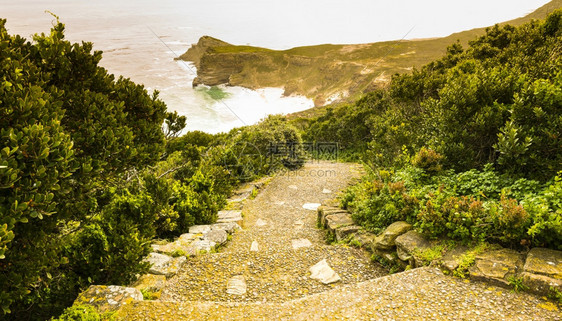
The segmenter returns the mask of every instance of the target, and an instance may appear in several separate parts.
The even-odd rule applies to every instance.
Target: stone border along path
[[[419,268],[396,274],[383,276],[386,272],[382,267],[369,261],[365,251],[339,244],[327,245],[324,238],[325,232],[316,228],[316,211],[303,208],[304,203],[321,203],[334,206],[330,200],[352,180],[358,177],[361,169],[357,164],[307,163],[301,173],[327,172],[333,170],[331,176],[313,177],[304,175],[278,176],[253,200],[248,200],[244,207],[244,229],[232,235],[232,241],[225,245],[219,253],[198,256],[188,259],[175,276],[165,283],[160,300],[140,301],[135,296],[120,307],[115,316],[125,320],[276,320],[324,320],[328,319],[375,320],[562,320],[560,313],[551,303],[525,293],[514,293],[504,289],[492,287],[484,283],[467,281],[445,276],[436,268]],[[311,273],[326,269],[323,260],[341,280],[327,284],[311,279]],[[307,239],[311,245],[294,248],[293,244],[304,245]],[[315,264],[317,269],[309,270]],[[333,193],[326,193],[327,188]]]

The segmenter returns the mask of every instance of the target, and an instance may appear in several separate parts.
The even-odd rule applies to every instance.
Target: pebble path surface
[[[439,270],[432,268],[420,268],[390,275],[380,266],[370,261],[366,252],[342,244],[328,245],[325,240],[325,232],[316,228],[316,212],[302,206],[321,202],[333,198],[361,173],[361,168],[355,164],[321,162],[307,164],[297,173],[276,176],[253,200],[248,200],[244,208],[244,226],[220,252],[190,258],[176,276],[167,281],[160,300],[135,302],[121,307],[116,316],[125,320],[526,320],[562,320],[557,307],[542,298],[525,293],[516,293],[479,282],[473,282],[443,275]],[[342,280],[326,285],[310,278],[310,267],[325,259]]]
[[[244,228],[233,235],[232,240],[218,253],[198,256],[190,260],[175,277],[170,280],[162,293],[161,300],[168,301],[188,300],[194,301],[259,302],[282,302],[329,290],[342,285],[355,283],[379,277],[388,273],[380,266],[371,262],[366,252],[343,244],[330,245],[326,243],[325,232],[316,227],[316,207],[325,200],[335,198],[337,192],[343,190],[352,179],[359,177],[360,167],[352,164],[324,162],[308,163],[299,171],[274,177],[265,188],[254,200],[248,200],[243,210],[244,218]],[[309,268],[325,259],[341,278],[338,283],[326,285],[310,278]],[[248,289],[244,295],[234,295],[226,292],[228,281],[236,275],[244,275]],[[334,192],[322,193],[327,189]]]

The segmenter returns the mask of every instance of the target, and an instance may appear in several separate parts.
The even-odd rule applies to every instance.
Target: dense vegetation
[[[353,104],[330,109],[304,124],[300,119],[297,124],[304,127],[304,140],[337,141],[350,153],[361,158],[373,169],[371,175],[359,185],[349,190],[343,201],[344,205],[352,210],[355,219],[370,229],[378,231],[396,220],[408,220],[429,236],[442,236],[465,242],[488,240],[512,246],[543,246],[562,249],[562,67],[562,11],[558,10],[549,15],[547,19],[534,21],[521,26],[495,26],[464,48],[458,43],[451,45],[444,57],[408,74],[394,76],[388,88],[372,92]]]
[[[0,307],[0,318],[13,320],[46,319],[59,313],[74,300],[79,291],[91,284],[127,284],[148,267],[142,260],[150,251],[150,240],[154,238],[170,238],[185,232],[191,225],[213,222],[233,187],[241,180],[250,180],[273,169],[265,160],[269,142],[300,140],[299,134],[281,118],[271,117],[257,126],[237,129],[227,134],[211,135],[200,132],[190,132],[178,138],[186,122],[185,117],[167,111],[157,92],[150,95],[143,87],[123,78],[116,78],[100,66],[101,52],[92,52],[92,43],[72,44],[64,39],[64,25],[58,22],[48,34],[35,35],[32,42],[8,34],[4,20],[0,20]],[[253,147],[253,153],[243,153],[247,145]]]

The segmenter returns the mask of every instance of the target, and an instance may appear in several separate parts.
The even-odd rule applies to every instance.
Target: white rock
[[[229,294],[236,295],[241,295],[245,294],[247,289],[245,280],[244,276],[240,275],[230,278],[227,284],[227,291],[225,291]]]
[[[324,188],[322,192],[322,193],[327,194],[333,193],[332,192],[332,191],[328,189]]]
[[[316,211],[321,204],[319,203],[306,203],[302,206],[304,209]]]
[[[222,245],[226,243],[228,238],[228,233],[224,230],[212,230],[205,235],[205,239],[206,239],[217,244]]]
[[[281,206],[285,204],[285,201],[277,201],[276,200],[275,205]]]
[[[312,246],[312,243],[307,239],[293,239],[292,242],[292,246],[294,250],[304,247],[308,247]]]
[[[253,241],[251,244],[250,251],[256,252],[259,251],[258,241],[257,243],[257,241]]]
[[[267,225],[267,222],[265,220],[259,219],[258,219],[255,224],[257,226],[263,226]]]
[[[296,190],[299,188],[295,185],[289,185],[288,188]]]
[[[227,222],[225,223],[218,223],[211,225],[211,231],[216,230],[223,230],[230,234],[231,234],[237,230],[240,230],[241,228],[237,223],[233,222]]]
[[[212,241],[205,239],[201,240],[197,240],[192,243],[191,246],[194,247],[197,252],[202,251],[210,252],[212,248],[216,247],[216,243]]]
[[[322,260],[310,268],[311,275],[310,278],[320,281],[324,284],[328,284],[336,282],[341,280],[338,274],[330,267],[325,259]]]
[[[217,215],[218,215],[217,223],[235,222],[242,221],[242,215],[241,211],[231,210],[222,210],[224,211],[219,211]]]
[[[208,233],[211,229],[210,225],[194,225],[189,228],[189,233],[192,234],[204,234]]]
[[[304,222],[301,220],[296,220],[294,224],[296,229],[299,229],[303,227],[304,226]]]
[[[199,237],[195,234],[189,233],[185,233],[181,235],[180,235],[179,239],[185,242],[187,242],[195,239]]]

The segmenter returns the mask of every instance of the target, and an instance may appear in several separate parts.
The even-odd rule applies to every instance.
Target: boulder
[[[411,230],[399,236],[395,239],[395,243],[397,250],[398,257],[403,261],[408,261],[411,266],[421,266],[422,264],[421,260],[415,256],[416,251],[423,251],[427,249],[431,248],[430,243],[419,233],[413,230]]]
[[[182,256],[175,258],[162,254],[153,252],[148,255],[143,261],[150,263],[151,266],[149,270],[149,273],[157,275],[164,275],[168,278],[176,274],[179,269],[186,261],[186,257]]]
[[[140,277],[133,285],[133,287],[139,290],[144,290],[152,292],[160,292],[164,288],[166,281],[166,277],[163,275],[145,274]]]
[[[509,279],[515,276],[522,271],[523,261],[522,256],[519,252],[509,249],[500,249],[481,254],[476,256],[475,263],[469,270],[471,278],[502,286],[509,286]]]
[[[324,259],[313,266],[309,269],[311,274],[310,278],[317,280],[324,284],[328,284],[336,282],[341,280],[338,274],[330,267],[325,259]]]
[[[524,272],[520,275],[523,279],[523,284],[529,287],[531,291],[541,294],[548,295],[553,289],[562,292],[562,251],[553,250],[544,248],[532,248],[528,254],[523,268]]]
[[[78,296],[73,305],[90,305],[95,307],[98,311],[102,313],[114,311],[118,309],[123,305],[130,304],[134,301],[143,301],[143,296],[139,289],[130,287],[114,286],[116,285],[108,286],[92,285],[85,291]]]
[[[346,226],[340,227],[335,230],[336,241],[341,241],[346,239],[352,235],[359,231],[360,227],[356,225],[350,225]]]
[[[351,214],[347,213],[340,213],[338,214],[332,214],[325,217],[325,228],[327,228],[330,232],[335,233],[335,229],[346,226],[351,225],[354,223],[352,219]]]
[[[226,231],[222,230],[212,230],[205,235],[205,239],[206,239],[211,242],[220,245],[226,244],[228,235]]]
[[[388,250],[392,249],[395,245],[395,241],[397,237],[407,232],[412,229],[411,224],[403,221],[399,221],[393,223],[386,228],[381,234],[377,236],[373,245],[376,248],[382,250]]]

